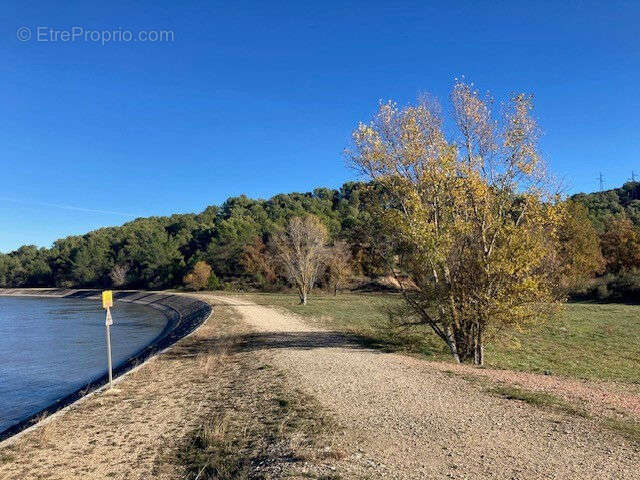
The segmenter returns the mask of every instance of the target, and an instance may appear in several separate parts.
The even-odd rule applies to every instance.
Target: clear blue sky
[[[633,167],[640,175],[640,42],[638,38],[639,2],[493,1],[423,2],[253,2],[15,1],[4,3],[0,34],[3,65],[0,77],[2,190],[0,194],[0,252],[28,243],[47,247],[56,238],[144,216],[197,211],[237,194],[264,198],[279,192],[306,191],[318,186],[337,186],[357,175],[346,167],[341,154],[357,121],[369,118],[380,98],[406,103],[425,90],[445,99],[454,77],[464,75],[499,98],[516,89],[535,93],[538,118],[544,131],[543,151],[555,173],[566,180],[571,192],[596,190],[598,171],[604,172],[606,187],[617,186],[630,177]],[[148,42],[36,41],[37,26],[70,31],[74,26],[89,30],[172,30],[174,41]],[[16,31],[23,26],[31,29],[32,39],[20,42]]]

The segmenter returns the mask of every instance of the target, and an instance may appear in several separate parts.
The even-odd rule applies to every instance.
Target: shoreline
[[[160,311],[167,317],[167,323],[163,330],[148,344],[142,347],[134,354],[113,369],[113,376],[115,381],[159,353],[193,332],[206,321],[212,310],[211,305],[195,297],[173,293],[154,292],[135,290],[114,291],[114,301],[138,304]],[[11,439],[15,439],[17,435],[41,423],[35,420],[46,412],[45,420],[57,413],[100,389],[108,383],[108,375],[106,370],[104,374],[21,421],[0,432],[0,446]],[[53,298],[84,299],[99,301],[102,290],[92,289],[32,288],[17,288],[11,289],[1,288],[0,296]]]

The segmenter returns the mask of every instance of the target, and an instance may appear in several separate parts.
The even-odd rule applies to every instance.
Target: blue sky
[[[544,132],[542,150],[555,174],[565,180],[570,192],[596,190],[598,172],[603,171],[607,188],[621,185],[635,168],[640,177],[639,107],[640,47],[637,31],[640,14],[639,2],[370,2],[100,2],[36,2],[24,1],[5,2],[0,37],[0,51],[4,60],[0,82],[0,103],[6,112],[0,119],[0,154],[3,180],[0,195],[0,251],[8,251],[23,244],[50,245],[54,239],[143,216],[199,211],[232,195],[267,197],[279,192],[306,191],[318,186],[337,186],[357,175],[346,166],[341,154],[356,123],[371,116],[379,99],[392,99],[404,104],[426,90],[445,100],[454,77],[464,75],[498,98],[518,89],[535,94],[537,115]],[[173,42],[136,42],[52,41],[47,29],[68,31],[77,26],[83,31],[173,31]],[[21,42],[16,31],[25,26],[32,32],[31,40]]]

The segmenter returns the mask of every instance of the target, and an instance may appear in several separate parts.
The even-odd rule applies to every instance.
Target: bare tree
[[[109,275],[111,279],[112,283],[114,287],[121,287],[127,283],[127,277],[129,270],[129,266],[125,264],[116,264],[111,271]]]
[[[283,231],[275,235],[273,242],[276,257],[287,278],[297,288],[301,305],[307,304],[307,297],[314,285],[326,261],[326,247],[328,236],[327,229],[318,218],[312,215],[302,217],[295,217],[290,220]]]
[[[338,290],[343,286],[352,274],[352,255],[348,244],[345,241],[339,240],[333,243],[335,244],[328,250],[327,261],[327,275],[329,287],[333,289],[334,295],[337,295]]]

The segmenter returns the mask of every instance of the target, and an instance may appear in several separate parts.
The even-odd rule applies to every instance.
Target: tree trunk
[[[482,333],[478,330],[475,337],[474,352],[474,363],[479,366],[482,366],[484,363],[484,346],[482,340]]]
[[[464,363],[464,362],[475,361],[475,325],[469,325],[462,320],[461,324],[464,330],[457,329],[453,328],[453,335],[458,356],[459,362]]]
[[[299,291],[300,303],[302,305],[306,305],[307,303],[307,293],[304,289],[300,289]]]
[[[445,332],[447,339],[447,345],[449,346],[451,353],[455,359],[456,363],[462,363],[458,352],[457,345],[455,338],[450,326],[448,324],[445,328]]]

